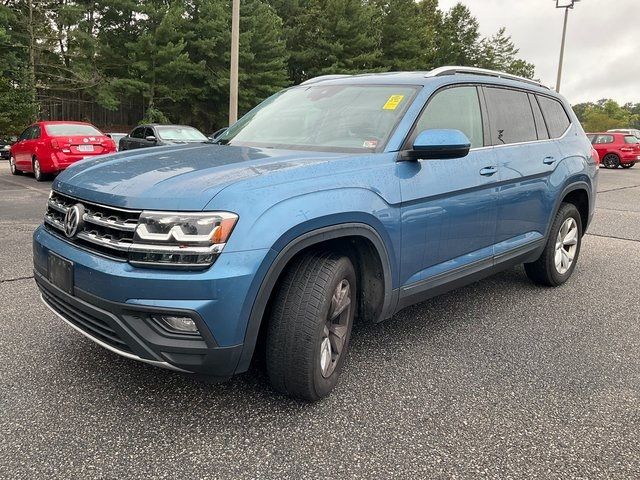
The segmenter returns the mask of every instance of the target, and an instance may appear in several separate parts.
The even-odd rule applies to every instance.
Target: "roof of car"
[[[370,73],[352,75],[346,74],[338,74],[321,76],[310,79],[302,83],[303,86],[321,84],[387,84],[396,85],[400,84],[411,85],[426,85],[438,78],[452,78],[465,82],[475,82],[522,86],[526,86],[547,93],[556,93],[537,81],[503,72],[472,67],[452,66],[447,66],[428,71]]]
[[[89,122],[73,121],[58,121],[60,120],[55,121],[47,120],[42,120],[44,121],[39,121],[34,123],[49,125],[50,123],[51,125],[58,124],[75,124],[90,125],[94,125]]]

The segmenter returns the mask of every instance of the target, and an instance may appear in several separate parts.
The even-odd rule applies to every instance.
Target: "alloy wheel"
[[[349,326],[349,321],[351,298],[351,287],[348,279],[343,279],[338,284],[332,296],[331,303],[323,331],[320,347],[320,361],[321,373],[324,378],[330,377],[337,365],[344,348]]]
[[[34,175],[36,179],[40,179],[42,175],[41,168],[38,160],[36,158],[34,161],[33,167],[34,171]]]
[[[555,255],[554,259],[555,267],[559,274],[563,275],[570,269],[573,264],[578,244],[578,235],[579,235],[577,223],[573,217],[568,217],[563,223],[558,233],[555,246]]]

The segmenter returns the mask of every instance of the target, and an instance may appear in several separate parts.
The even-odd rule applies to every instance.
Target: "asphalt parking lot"
[[[601,170],[597,216],[585,239],[577,270],[569,282],[556,290],[532,286],[520,267],[406,310],[381,325],[356,325],[350,356],[337,391],[324,401],[309,406],[274,394],[258,369],[219,386],[124,359],[98,347],[63,324],[40,303],[31,270],[31,232],[40,221],[50,184],[10,175],[6,161],[0,164],[0,369],[0,478],[423,478],[640,478],[640,165],[629,170]]]

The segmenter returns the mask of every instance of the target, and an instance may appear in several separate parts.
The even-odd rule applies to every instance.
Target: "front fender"
[[[312,228],[327,222],[334,222],[338,220],[335,216],[331,216],[308,221],[285,233],[280,237],[262,263],[251,290],[258,289],[251,307],[246,329],[242,354],[235,372],[240,373],[248,369],[257,341],[265,311],[275,285],[280,276],[290,261],[296,254],[309,247],[322,242],[343,237],[354,236],[364,237],[373,244],[381,260],[385,287],[383,303],[380,315],[380,320],[392,315],[396,299],[393,294],[392,271],[389,256],[385,241],[378,230],[366,223],[355,222],[333,223],[320,228]],[[298,230],[302,231],[306,230],[304,234],[296,235]],[[346,219],[349,214],[344,214]]]

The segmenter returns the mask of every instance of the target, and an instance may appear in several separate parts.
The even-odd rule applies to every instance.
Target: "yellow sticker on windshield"
[[[391,95],[388,99],[386,103],[384,104],[383,109],[388,110],[395,110],[404,98],[404,95]]]

